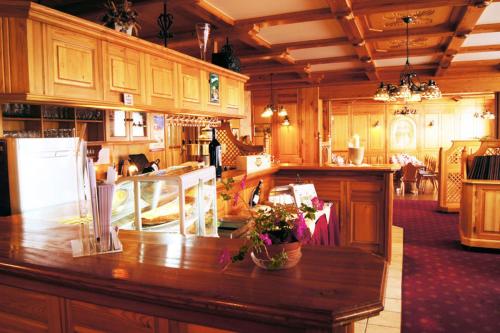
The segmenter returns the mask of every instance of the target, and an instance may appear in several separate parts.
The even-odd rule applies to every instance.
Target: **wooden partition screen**
[[[480,141],[476,140],[453,140],[450,149],[444,150],[442,146],[439,151],[439,180],[438,203],[438,210],[445,212],[459,212],[460,207],[462,179],[461,172],[461,161],[463,150],[466,149],[469,154],[477,150],[480,145]]]
[[[217,132],[217,139],[221,145],[226,146],[223,150],[222,157],[222,162],[223,166],[233,167],[236,166],[236,157],[239,156],[254,155],[263,153],[265,147],[244,144],[237,139],[233,134],[231,130],[229,122],[223,122],[221,126]]]

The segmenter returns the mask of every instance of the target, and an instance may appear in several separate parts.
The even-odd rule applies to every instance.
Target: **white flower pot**
[[[126,28],[122,25],[118,23],[115,23],[115,30],[121,32],[126,33],[128,35],[132,35],[132,26],[130,26],[127,28]]]

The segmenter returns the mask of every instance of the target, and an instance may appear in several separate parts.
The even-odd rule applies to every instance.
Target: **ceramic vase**
[[[259,267],[268,270],[276,270],[292,268],[298,264],[302,256],[301,251],[301,242],[293,242],[291,243],[277,244],[273,244],[269,246],[266,246],[269,256],[272,257],[284,251],[287,253],[287,259],[285,263],[278,267],[272,265],[270,260],[268,258],[265,251],[263,250],[259,252],[251,251],[251,257],[254,263]]]

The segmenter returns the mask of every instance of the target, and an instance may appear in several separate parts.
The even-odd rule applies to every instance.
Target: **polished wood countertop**
[[[347,164],[343,165],[327,164],[318,165],[320,164],[304,164],[286,163],[282,163],[278,166],[280,170],[287,170],[322,171],[357,171],[361,172],[372,171],[389,172],[393,172],[398,171],[402,167],[398,164],[364,164],[359,166]]]
[[[71,254],[70,241],[78,236],[78,226],[60,224],[55,217],[71,213],[71,208],[65,209],[47,210],[22,216],[0,217],[0,280],[8,275],[54,285],[60,287],[82,290],[112,297],[172,308],[209,313],[296,328],[328,328],[378,314],[383,308],[386,264],[382,258],[359,249],[348,247],[335,248],[304,246],[302,261],[293,269],[273,272],[260,270],[249,260],[231,265],[223,272],[218,263],[219,256],[224,247],[234,252],[241,244],[241,240],[181,236],[150,232],[123,231],[119,233],[125,249],[122,253],[108,254],[74,259]]]

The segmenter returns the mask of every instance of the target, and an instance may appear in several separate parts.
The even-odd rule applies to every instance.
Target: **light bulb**
[[[262,111],[261,117],[264,118],[269,118],[273,116],[273,110],[271,106],[272,105],[267,105],[263,112]]]

